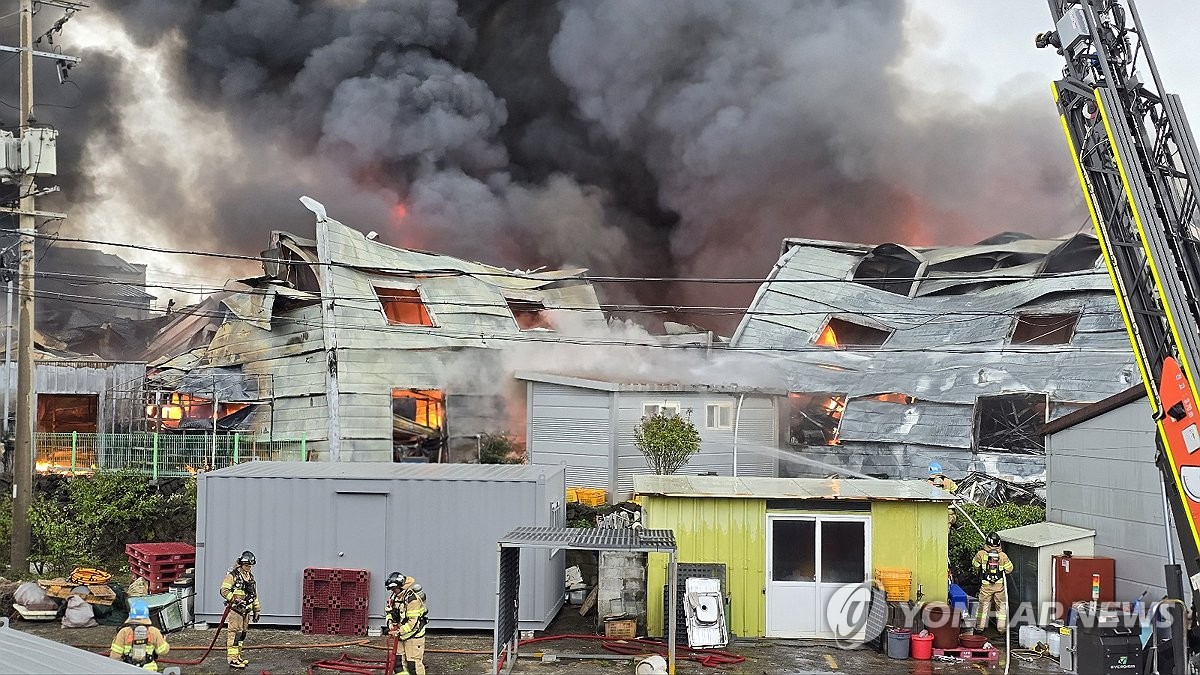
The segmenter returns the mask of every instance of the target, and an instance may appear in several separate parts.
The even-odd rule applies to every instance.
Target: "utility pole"
[[[11,565],[14,572],[22,573],[28,572],[31,541],[29,510],[32,498],[33,451],[32,421],[34,392],[33,380],[34,276],[34,178],[32,171],[21,172],[19,183],[19,237],[18,361],[14,476],[14,510],[12,522]],[[20,0],[19,14],[20,28],[20,127],[22,141],[30,134],[33,102],[33,0]]]
[[[80,59],[52,53],[34,51],[33,20],[33,0],[19,0],[20,47],[15,50],[6,46],[3,51],[19,51],[20,85],[20,147],[19,204],[17,209],[5,208],[0,210],[19,215],[19,233],[18,364],[13,487],[13,505],[10,565],[16,573],[28,572],[31,537],[29,515],[32,493],[34,439],[33,432],[35,391],[34,380],[34,289],[35,264],[34,241],[36,216],[62,217],[62,214],[41,213],[35,210],[35,176],[56,174],[53,144],[54,134],[33,127],[33,60],[35,56],[54,58],[58,62],[60,79],[65,79],[66,63],[77,63]],[[40,0],[42,4],[62,7],[68,12],[47,35],[60,29],[73,12],[86,5],[68,0]]]

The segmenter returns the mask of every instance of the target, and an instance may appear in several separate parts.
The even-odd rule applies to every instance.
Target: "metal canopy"
[[[669,675],[676,675],[676,612],[671,610],[677,605],[677,590],[678,570],[676,541],[672,530],[657,530],[610,528],[520,527],[510,532],[498,541],[497,588],[497,611],[494,632],[493,673],[507,673],[511,671],[518,656],[519,635],[518,604],[520,583],[519,566],[519,555],[522,548],[591,550],[596,551],[620,551],[636,553],[665,553],[669,555],[668,576],[668,607],[663,607],[668,616],[667,646]]]
[[[515,529],[497,543],[502,547],[540,548],[638,552],[672,552],[677,550],[673,530],[618,529],[614,528],[567,528],[545,527],[524,527]]]

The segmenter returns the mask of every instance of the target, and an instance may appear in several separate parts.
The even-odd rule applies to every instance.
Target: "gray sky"
[[[1061,69],[1062,58],[1051,49],[1037,49],[1032,45],[1035,34],[1052,28],[1048,4],[1042,0],[911,0],[913,8],[907,29],[915,49],[904,70],[912,77],[955,83],[976,100],[988,101],[1012,87],[1025,91],[1040,88],[1050,101],[1049,83]],[[1196,26],[1200,26],[1200,3],[1195,0],[1143,0],[1137,5],[1154,56],[1168,92],[1180,94],[1194,126],[1200,117],[1200,83],[1194,75],[1200,67],[1200,56],[1194,46]]]

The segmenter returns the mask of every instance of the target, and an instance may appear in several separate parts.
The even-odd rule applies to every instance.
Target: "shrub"
[[[481,434],[480,441],[480,464],[518,464],[522,463],[523,448],[504,433]]]
[[[125,563],[124,547],[126,543],[168,540],[193,541],[195,528],[195,479],[187,479],[183,489],[169,495],[163,493],[141,473],[121,471],[111,472],[103,471],[91,476],[79,476],[67,479],[57,490],[36,495],[31,506],[32,551],[31,560],[42,572],[48,567],[63,575],[78,566],[121,568]]]
[[[971,569],[971,560],[975,554],[983,545],[983,540],[979,533],[961,513],[957,513],[957,518],[949,533],[949,558],[951,573],[956,582],[969,592],[978,586],[977,574]],[[972,504],[967,504],[962,507],[985,534],[1001,530],[1045,521],[1045,511],[1044,507],[1007,504],[991,507],[982,507]]]
[[[657,474],[672,474],[684,465],[700,449],[700,436],[690,418],[682,415],[656,415],[644,417],[639,425],[634,429],[635,445],[646,458],[648,466]]]

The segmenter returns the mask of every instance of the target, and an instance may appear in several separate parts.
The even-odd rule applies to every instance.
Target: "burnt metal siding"
[[[328,222],[331,287],[322,290],[333,300],[336,330],[342,461],[392,461],[391,389],[398,388],[441,390],[450,395],[500,396],[512,379],[498,362],[505,338],[522,339],[506,297],[537,298],[550,310],[561,309],[581,331],[604,329],[607,324],[593,288],[580,278],[582,270],[523,274],[449,257],[383,245],[336,221]],[[244,373],[258,375],[273,384],[274,410],[265,405],[250,421],[263,434],[273,421],[275,438],[307,437],[310,459],[328,460],[328,403],[326,399],[327,364],[320,307],[316,304],[273,314],[267,331],[239,318],[223,323],[206,352],[216,365],[242,365]],[[418,288],[436,326],[388,325],[376,288]],[[458,444],[472,434],[502,430],[510,422],[505,415],[455,417],[447,414],[447,433]],[[424,278],[385,274],[375,270],[430,271]],[[557,333],[538,330],[536,340],[554,341]]]
[[[906,479],[923,479],[927,477],[929,464],[936,461],[941,464],[947,476],[958,477],[972,471],[981,471],[990,475],[1021,475],[1040,474],[1045,469],[1045,456],[1039,455],[988,452],[972,453],[954,448],[918,443],[902,443],[846,441],[836,446],[813,446],[786,449],[781,455],[779,470],[780,476],[795,477],[828,476],[836,473],[846,476],[866,476]]]
[[[1167,562],[1161,475],[1154,463],[1156,429],[1148,402],[1138,400],[1047,436],[1047,519],[1054,522],[1095,530],[1095,556],[1115,558],[1116,598],[1135,599],[1143,590],[1150,589],[1150,598],[1165,595],[1163,567]],[[1173,525],[1171,538],[1177,561],[1183,561]]]
[[[706,403],[725,402],[732,403],[735,413],[739,394],[703,392],[620,391],[618,395],[618,406],[615,433],[617,441],[616,462],[616,499],[627,499],[633,494],[633,479],[635,475],[651,473],[644,456],[635,444],[634,429],[642,420],[643,403],[655,401],[679,401],[681,411],[691,411],[691,419],[701,436],[701,448],[677,473],[696,475],[709,472],[722,476],[733,476],[733,430],[706,430],[705,409]],[[738,435],[738,476],[776,476],[778,437],[775,397],[747,394],[743,403]]]
[[[530,463],[537,465],[552,465],[565,464],[567,487],[602,488],[611,493],[613,489],[613,475],[612,448],[614,433],[611,407],[615,393],[539,382],[529,382],[529,388],[527,452]]]
[[[884,442],[895,447],[928,446],[952,462],[979,469],[987,464],[971,450],[974,404],[978,396],[1028,392],[1049,394],[1052,417],[1064,414],[1076,405],[1094,402],[1128,388],[1137,376],[1110,282],[1102,269],[1065,275],[1016,275],[1017,267],[988,274],[1014,276],[1011,282],[985,290],[943,295],[924,295],[936,287],[974,281],[969,274],[947,279],[921,278],[915,297],[900,296],[852,281],[855,268],[872,247],[813,241],[787,241],[787,247],[756,296],[731,341],[732,348],[767,352],[786,377],[789,390],[800,392],[838,392],[848,396],[843,425],[844,446],[833,464],[867,464],[871,458],[850,455],[859,442],[878,441],[875,430],[882,430]],[[1011,345],[1010,338],[1019,313],[1080,312],[1070,345]],[[831,316],[894,331],[881,349],[832,350],[815,347],[811,342]],[[917,250],[916,255],[932,265],[961,258],[1010,252],[1042,256],[1061,241],[1023,240],[994,245]],[[1000,461],[1022,476],[1040,471],[1040,460],[1027,455],[1013,455],[1013,461]],[[919,403],[908,406],[875,402],[868,397],[892,392],[912,395]]]
[[[224,607],[217,591],[222,578],[242,549],[255,551],[265,624],[300,625],[302,614],[302,574],[306,567],[366,568],[371,572],[370,625],[381,626],[385,592],[382,582],[392,570],[414,576],[429,595],[431,628],[488,629],[494,621],[495,543],[511,530],[526,526],[564,526],[565,483],[561,467],[500,465],[420,465],[398,464],[253,462],[199,476],[197,490],[197,618],[215,623]],[[521,629],[543,630],[561,607],[564,583],[564,555],[532,550],[522,557]]]

